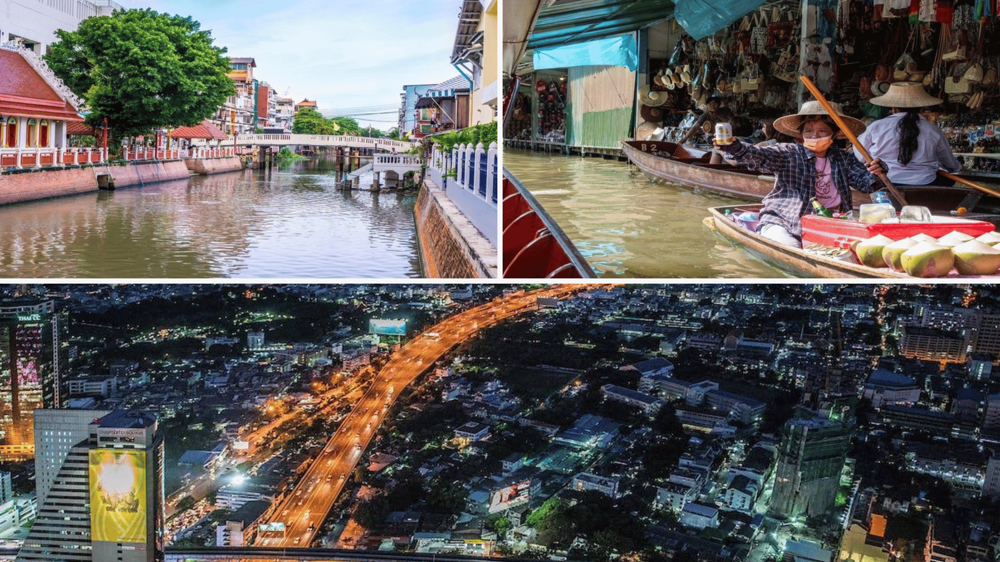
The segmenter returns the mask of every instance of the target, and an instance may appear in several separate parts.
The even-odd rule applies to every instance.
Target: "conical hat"
[[[800,126],[805,119],[811,116],[824,115],[830,115],[818,101],[809,101],[804,103],[798,113],[782,117],[774,121],[773,126],[777,131],[795,138],[801,138]],[[840,104],[831,102],[831,106],[838,113],[855,136],[861,134],[867,128],[862,121],[844,114]],[[843,135],[834,124],[835,134],[840,139]]]
[[[885,94],[871,99],[870,103],[884,107],[905,108],[918,108],[931,106],[943,103],[943,100],[932,96],[925,91],[923,85],[917,82],[897,82],[891,84]]]

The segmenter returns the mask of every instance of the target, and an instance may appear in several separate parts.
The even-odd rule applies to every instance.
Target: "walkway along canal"
[[[366,191],[342,191],[334,160],[312,160],[279,165],[269,170],[247,170],[129,188],[83,194],[0,207],[0,278],[276,278],[379,278],[420,277],[413,208],[417,194],[374,193]]]

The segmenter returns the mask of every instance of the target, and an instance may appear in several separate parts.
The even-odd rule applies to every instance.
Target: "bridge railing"
[[[376,167],[383,165],[394,165],[398,167],[412,167],[419,168],[422,164],[421,158],[419,156],[409,155],[387,154],[374,154],[374,163]]]
[[[339,135],[278,134],[255,134],[253,135],[238,135],[235,139],[231,138],[228,142],[234,142],[239,145],[297,145],[330,146],[347,146],[377,149],[404,151],[410,150],[415,143],[380,138]]]
[[[435,184],[444,189],[449,198],[459,209],[490,241],[493,245],[497,247],[497,218],[499,173],[497,144],[492,142],[487,150],[481,143],[474,147],[470,144],[457,146],[450,153],[442,151],[435,145],[428,167],[428,176]]]

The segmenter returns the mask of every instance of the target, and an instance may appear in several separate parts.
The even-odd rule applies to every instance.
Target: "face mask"
[[[816,139],[803,140],[803,145],[812,152],[822,152],[828,149],[833,144],[833,135]]]

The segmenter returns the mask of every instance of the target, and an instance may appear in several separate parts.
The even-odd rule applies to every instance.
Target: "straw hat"
[[[829,114],[818,101],[810,101],[803,104],[798,113],[782,117],[774,121],[773,125],[776,130],[787,135],[797,138],[801,138],[801,133],[799,128],[804,119],[810,116],[825,115]],[[831,105],[834,109],[841,117],[854,135],[860,135],[866,128],[865,124],[861,121],[855,118],[845,115],[840,104],[831,102]],[[843,133],[837,131],[835,135],[839,138],[843,137]]]
[[[644,121],[657,123],[662,122],[664,115],[664,111],[658,107],[642,106],[640,108],[640,115]]]
[[[925,91],[923,85],[918,82],[897,82],[890,85],[887,92],[883,95],[871,99],[870,103],[884,107],[905,108],[918,108],[931,106],[943,103],[943,100],[932,96]]]
[[[872,82],[870,91],[873,96],[880,96],[885,95],[888,91],[891,83],[887,81],[881,81],[877,80]]]
[[[638,96],[641,104],[652,107],[657,107],[663,104],[667,99],[667,93],[661,92],[651,91],[651,87],[649,85],[645,85],[640,88]]]
[[[665,131],[655,123],[645,122],[637,127],[635,136],[636,140],[653,140],[655,141],[662,140]]]

